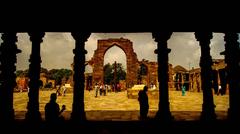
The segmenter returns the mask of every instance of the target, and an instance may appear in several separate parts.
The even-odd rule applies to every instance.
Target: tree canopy
[[[46,68],[41,68],[40,72],[43,73],[45,73],[47,78],[51,79],[56,80],[56,83],[57,85],[62,84],[62,79],[65,78],[63,79],[68,80],[71,75],[72,75],[72,71],[68,69],[52,69],[48,71]],[[22,71],[24,70],[17,70],[16,72],[16,76],[19,77],[28,77],[28,73],[29,71],[27,68],[26,70]]]
[[[105,65],[104,66],[104,83],[109,84],[115,83],[114,82],[114,62],[112,65],[109,63]],[[125,80],[126,78],[126,72],[121,63],[117,63],[116,66],[116,83],[117,83],[121,80]]]

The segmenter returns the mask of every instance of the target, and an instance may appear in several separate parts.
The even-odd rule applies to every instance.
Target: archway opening
[[[145,64],[141,63],[138,70],[138,84],[142,84],[149,85],[148,82],[149,84],[148,72],[148,68]]]
[[[104,74],[104,83],[106,86],[107,84],[109,88],[107,89],[110,91],[121,91],[126,90],[126,79],[127,69],[126,55],[124,51],[121,48],[114,45],[105,52],[104,59],[104,65],[103,70]]]
[[[86,90],[90,91],[94,89],[93,84],[94,86],[92,75],[93,71],[93,67],[92,66],[88,64],[88,65],[85,66],[85,73],[84,71],[85,79],[85,90]]]

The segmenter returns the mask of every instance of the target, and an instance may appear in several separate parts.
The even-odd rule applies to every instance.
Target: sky
[[[75,42],[70,33],[46,32],[41,45],[41,57],[42,61],[41,66],[48,69],[59,69],[64,68],[71,69],[71,64],[73,61],[73,50],[75,46]],[[133,47],[139,61],[145,59],[151,61],[157,61],[157,55],[153,53],[157,47],[156,43],[152,37],[152,33],[92,33],[87,42],[86,43],[85,47],[88,52],[86,55],[86,60],[90,60],[94,53],[97,47],[97,40],[101,39],[116,38],[120,38],[122,37],[128,39],[133,42]],[[173,66],[180,65],[187,69],[194,67],[195,68],[199,67],[200,51],[200,46],[196,40],[193,32],[174,32],[171,37],[168,41],[168,48],[172,49],[169,55],[169,63],[173,64]],[[29,37],[27,33],[17,33],[18,38],[17,47],[23,51],[17,55],[17,70],[24,70],[28,68],[29,64],[29,59],[31,51],[31,43]],[[224,58],[224,56],[220,55],[220,52],[224,51],[224,43],[223,34],[219,33],[213,33],[213,38],[210,45],[211,49],[211,55],[213,59],[217,59]],[[119,62],[123,64],[124,68],[126,68],[126,56],[124,52],[118,47],[113,47],[107,51],[104,57],[104,63],[112,63],[115,61]],[[87,66],[86,72],[91,72],[91,67]],[[2,42],[1,38],[0,42]]]

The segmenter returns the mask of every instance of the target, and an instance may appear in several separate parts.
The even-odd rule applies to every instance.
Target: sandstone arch
[[[108,49],[109,49],[114,46],[116,46],[123,50],[126,55],[127,72],[126,77],[126,85],[127,87],[131,87],[135,84],[137,84],[137,75],[138,61],[137,56],[133,49],[133,44],[130,40],[122,38],[118,39],[108,39],[98,40],[97,47],[92,58],[89,62],[93,67],[93,83],[99,82],[103,82],[104,78],[103,76],[104,74],[103,70],[104,62],[104,56]]]

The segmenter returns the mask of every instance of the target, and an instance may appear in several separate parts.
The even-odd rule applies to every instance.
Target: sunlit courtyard
[[[101,96],[95,97],[95,92],[86,90],[85,93],[85,99],[84,97],[86,115],[88,120],[139,120],[139,104],[137,99],[127,99],[127,91],[117,92],[108,92],[106,96]],[[176,120],[195,120],[199,119],[201,113],[202,107],[202,93],[194,92],[188,92],[183,97],[180,91],[169,91],[170,97],[170,109],[172,113]],[[27,107],[28,97],[27,92],[23,92],[21,93],[14,93],[14,107],[16,119],[24,119],[25,114],[27,110],[26,107]],[[229,103],[229,95],[220,96],[214,95],[214,101],[216,106],[215,111],[216,109],[217,119],[223,119],[227,118],[227,111]],[[64,96],[58,96],[57,103],[61,106],[66,104],[66,109],[63,113],[63,116],[68,120],[71,114],[73,95],[72,93],[68,93]],[[56,92],[54,89],[50,91],[40,91],[39,95],[40,109],[43,119],[44,117],[44,107],[48,101],[51,93]],[[158,99],[149,99],[149,112],[148,116],[153,118],[156,113],[158,109]]]

